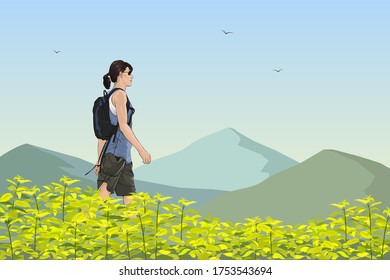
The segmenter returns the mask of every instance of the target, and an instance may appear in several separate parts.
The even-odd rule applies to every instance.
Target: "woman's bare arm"
[[[127,122],[127,110],[126,106],[127,100],[125,91],[118,91],[112,98],[113,103],[116,109],[118,120],[119,127],[122,132],[126,138],[134,147],[140,155],[144,163],[146,164],[150,163],[151,159],[150,155],[141,144],[130,127]]]
[[[106,140],[98,139],[98,158],[97,165],[100,165],[101,158],[100,156],[102,152],[103,147],[106,142]]]

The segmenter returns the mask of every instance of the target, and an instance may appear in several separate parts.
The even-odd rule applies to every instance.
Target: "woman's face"
[[[127,66],[125,70],[121,75],[121,79],[122,78],[126,85],[126,86],[130,86],[132,85],[133,75],[129,75],[130,71],[130,70]]]

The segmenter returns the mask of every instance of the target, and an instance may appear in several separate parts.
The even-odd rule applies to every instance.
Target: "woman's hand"
[[[139,153],[139,154],[142,159],[144,164],[149,164],[151,161],[151,155],[144,149],[142,149]]]
[[[94,170],[96,175],[98,175],[100,171],[100,164],[98,163],[96,163]]]

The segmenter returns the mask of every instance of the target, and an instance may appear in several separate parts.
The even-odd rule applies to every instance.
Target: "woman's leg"
[[[130,204],[133,200],[131,196],[131,195],[127,196],[123,196],[123,201],[124,205],[126,205]]]
[[[103,182],[99,188],[100,192],[100,197],[101,197],[103,201],[110,196],[110,192],[107,189],[107,182]]]

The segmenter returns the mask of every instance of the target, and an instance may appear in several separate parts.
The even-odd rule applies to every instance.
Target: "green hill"
[[[378,201],[382,201],[384,206],[390,206],[390,169],[379,163],[356,156],[333,150],[323,150],[300,164],[281,172],[254,186],[247,188],[223,194],[210,201],[198,209],[204,215],[210,214],[225,219],[236,221],[242,220],[247,217],[259,216],[263,218],[270,216],[275,219],[279,219],[288,224],[305,223],[309,220],[319,217],[323,219],[337,209],[329,204],[346,200],[352,202],[357,198],[363,198],[370,194]]]

